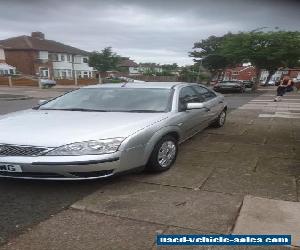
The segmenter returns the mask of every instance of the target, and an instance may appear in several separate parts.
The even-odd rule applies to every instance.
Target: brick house
[[[120,70],[120,71],[129,75],[136,75],[140,74],[138,64],[128,57],[122,57],[118,65],[118,67]]]
[[[7,64],[6,61],[5,50],[3,50],[6,48],[0,45],[0,76],[7,75],[12,75],[16,74],[16,68],[12,66]]]
[[[32,32],[31,36],[20,36],[6,39],[0,41],[0,45],[5,46],[6,61],[17,68],[22,74],[28,75],[39,76],[44,78],[67,79],[73,79],[74,77],[81,78],[93,78],[95,74],[95,70],[88,65],[89,53],[87,52],[59,42],[45,39],[45,35],[40,32]]]
[[[250,79],[251,81],[255,80],[256,76],[256,71],[255,67],[251,66],[236,66],[238,67],[230,68],[226,69],[223,73],[223,79],[224,81],[233,80],[249,81]]]

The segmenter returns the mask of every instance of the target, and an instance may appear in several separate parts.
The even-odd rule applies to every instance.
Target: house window
[[[232,75],[238,75],[240,73],[237,71],[233,71]]]
[[[71,60],[71,55],[67,55],[67,61],[70,62]]]
[[[83,75],[84,78],[88,78],[89,76],[89,72],[85,71],[84,70]]]
[[[51,54],[50,57],[51,60],[54,61],[58,61],[58,54]]]
[[[38,54],[39,58],[39,59],[46,60],[48,60],[48,51],[39,51],[39,56]]]
[[[61,55],[61,61],[65,61],[65,55]]]
[[[83,63],[88,63],[88,58],[83,58]]]

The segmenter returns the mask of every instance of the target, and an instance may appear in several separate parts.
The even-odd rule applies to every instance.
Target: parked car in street
[[[43,88],[50,88],[56,85],[56,81],[55,80],[47,79],[40,79],[40,83]]]
[[[244,80],[246,81],[241,81],[241,82],[244,86],[246,88],[251,88],[252,89],[254,85],[254,82],[252,81],[248,81]]]
[[[223,93],[228,92],[236,92],[243,93],[245,91],[245,87],[243,83],[236,81],[221,81],[221,82],[215,85],[214,85],[213,89],[214,91]]]
[[[202,85],[182,83],[148,83],[141,83],[105,84],[85,87],[68,93],[49,101],[42,101],[40,105],[32,109],[0,116],[0,177],[31,179],[75,180],[100,178],[114,175],[121,172],[143,166],[148,170],[161,172],[169,169],[175,161],[178,153],[178,145],[210,125],[220,127],[225,124],[227,106],[222,95],[218,94]]]

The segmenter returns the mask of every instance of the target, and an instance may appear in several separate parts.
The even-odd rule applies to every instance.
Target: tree
[[[194,58],[194,62],[200,66],[204,66],[206,68],[212,73],[212,77],[218,77],[220,72],[220,71],[224,70],[229,63],[228,62],[227,58],[222,55],[219,54],[219,50],[221,45],[225,38],[230,36],[233,34],[229,33],[221,37],[211,36],[206,39],[205,39],[200,42],[196,42],[193,47],[194,51],[190,52],[190,56]]]
[[[284,31],[273,31],[265,32],[256,30],[251,32],[242,32],[230,37],[226,38],[221,46],[220,53],[231,61],[236,63],[249,62],[256,67],[257,74],[256,81],[257,85],[259,83],[261,70],[264,69],[268,71],[269,75],[266,81],[267,84],[272,76],[279,68],[286,67],[294,67],[299,64],[300,56],[300,32]]]
[[[180,73],[180,80],[186,82],[194,82],[192,83],[206,81],[208,80],[208,75],[204,73],[199,72],[199,68],[197,64],[189,66],[186,66],[181,68]]]
[[[271,31],[265,32],[259,29],[249,32],[241,32],[237,34],[228,33],[222,37],[211,37],[199,43],[195,43],[195,48],[201,48],[200,53],[191,53],[191,56],[197,57],[212,56],[220,56],[220,58],[211,62],[207,61],[208,66],[214,69],[221,65],[224,58],[224,65],[234,65],[249,62],[256,67],[257,73],[256,81],[258,85],[261,70],[264,69],[269,71],[269,76],[266,82],[268,82],[273,74],[281,67],[294,67],[299,65],[300,55],[300,32],[292,31]]]
[[[174,64],[165,64],[161,65],[162,69],[165,71],[173,71],[178,69],[178,64],[176,63],[172,63]]]
[[[99,78],[101,82],[101,73],[104,72],[112,70],[117,70],[117,66],[120,60],[120,56],[117,54],[113,52],[111,47],[107,47],[100,51],[93,51],[90,56],[89,59],[89,64],[92,68],[93,67],[99,71]]]

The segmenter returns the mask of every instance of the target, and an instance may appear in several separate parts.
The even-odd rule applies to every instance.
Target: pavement
[[[67,184],[59,183],[0,181],[1,190],[5,190],[1,203],[6,209],[0,209],[1,218],[7,217],[13,221],[12,226],[16,228],[16,215],[21,216],[17,220],[22,225],[20,231],[14,228],[6,229],[10,221],[3,223],[2,229],[7,232],[3,237],[3,243],[0,249],[151,249],[156,249],[155,234],[226,234],[237,233],[246,234],[269,233],[292,234],[294,249],[300,248],[300,202],[300,120],[298,116],[300,112],[300,93],[295,92],[285,96],[281,102],[273,103],[274,89],[270,88],[253,95],[230,95],[226,97],[232,106],[225,126],[219,129],[209,128],[181,145],[179,156],[174,166],[167,172],[158,174],[138,173],[98,181]],[[186,247],[191,249],[293,249],[290,247]],[[30,221],[22,217],[34,212],[40,214]],[[65,192],[59,203],[50,198],[57,199],[56,192]],[[17,201],[19,206],[7,205],[10,199]]]

